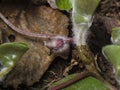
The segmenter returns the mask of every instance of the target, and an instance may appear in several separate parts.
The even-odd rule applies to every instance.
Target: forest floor
[[[0,35],[1,43],[22,41],[28,43],[30,47],[30,49],[11,72],[8,74],[5,80],[1,85],[0,90],[12,90],[14,86],[18,90],[37,90],[63,78],[64,77],[63,73],[64,73],[66,68],[71,65],[71,62],[72,58],[77,58],[77,54],[74,48],[74,45],[70,45],[70,46],[65,52],[54,54],[53,52],[50,56],[50,52],[49,49],[44,46],[42,40],[34,39],[30,39],[25,36],[19,34],[10,29],[7,25],[0,20],[0,27],[1,31]],[[44,0],[33,1],[29,0],[16,0],[12,2],[7,2],[10,0],[0,0],[0,12],[2,12],[9,21],[10,21],[16,26],[27,31],[36,32],[34,33],[48,34],[63,35],[68,37],[72,37],[73,36],[72,27],[73,26],[71,20],[70,13],[51,8],[49,4]],[[101,0],[101,2],[94,14],[94,17],[93,22],[89,30],[90,33],[87,39],[87,42],[89,47],[91,51],[95,56],[98,55],[102,58],[104,58],[101,51],[101,48],[106,45],[111,43],[110,36],[111,38],[111,29],[114,27],[120,26],[119,25],[118,21],[120,20],[118,6],[115,5],[115,0]],[[111,68],[111,64],[105,59],[100,60],[102,61],[98,61],[98,66],[100,67],[103,77],[106,78],[109,73]],[[85,65],[81,62],[83,61],[79,61],[79,65],[74,65],[68,72],[68,74],[70,74],[78,72],[83,72],[85,69]],[[110,78],[109,80],[114,86],[118,87],[115,84]]]

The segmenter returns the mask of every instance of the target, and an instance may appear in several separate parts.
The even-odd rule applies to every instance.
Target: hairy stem
[[[58,35],[54,35],[42,34],[34,33],[23,30],[19,28],[18,28],[12,24],[9,20],[7,20],[5,16],[0,12],[0,19],[6,23],[11,29],[20,34],[26,36],[34,38],[38,38],[49,39],[54,39],[55,37],[55,39],[60,37],[64,37],[65,36],[60,36],[58,37]],[[71,42],[71,38],[66,37],[65,40],[65,41],[70,42]]]
[[[4,21],[11,29],[20,34],[26,36],[30,38],[31,36],[32,39],[37,38],[38,39],[42,39],[44,42],[45,40],[44,44],[51,49],[51,50],[60,52],[61,51],[65,50],[67,48],[65,46],[70,43],[71,43],[75,42],[73,40],[73,38],[65,37],[66,36],[54,35],[42,34],[34,33],[20,29],[16,27],[8,20],[7,20],[5,16],[0,12],[0,19]],[[49,39],[51,40],[48,40]]]
[[[5,16],[0,12],[0,16],[1,20],[3,20],[11,29],[20,34],[26,36],[37,38],[49,38],[53,37],[53,35],[39,34],[35,33],[27,32],[24,30],[20,29],[16,27],[8,20],[7,20]]]

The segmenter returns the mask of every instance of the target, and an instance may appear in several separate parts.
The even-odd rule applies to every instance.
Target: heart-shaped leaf
[[[107,60],[109,60],[111,63],[111,65],[112,63],[116,71],[116,75],[119,80],[120,80],[120,45],[110,45],[103,47],[102,51]]]
[[[0,46],[0,78],[2,78],[10,71],[11,71],[16,64],[20,59],[24,53],[28,50],[28,46],[24,43],[18,42],[14,42],[12,43],[5,43],[1,45]]]
[[[112,33],[111,36],[112,34],[111,38],[112,42],[116,44],[120,44],[120,27],[117,27],[112,29]]]
[[[79,82],[73,83],[73,84],[66,87],[60,90],[107,90],[107,89],[104,85],[103,83],[102,83],[98,80],[90,76],[88,77],[87,77],[84,79],[77,81]],[[76,74],[72,74],[74,75],[70,75],[55,83],[51,86],[48,90],[57,90],[53,88],[51,89],[51,87],[53,87],[65,82],[71,79],[73,79],[78,75]]]

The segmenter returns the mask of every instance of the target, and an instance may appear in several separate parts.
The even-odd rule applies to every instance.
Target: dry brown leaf
[[[9,73],[5,81],[5,84],[14,86],[15,88],[20,84],[31,85],[36,82],[38,82],[50,65],[56,56],[60,56],[67,57],[68,55],[68,50],[65,51],[65,53],[58,54],[60,53],[50,55],[50,50],[46,47],[44,46],[43,41],[37,39],[33,40],[30,39],[15,32],[9,28],[7,28],[5,24],[2,22],[0,22],[0,27],[2,27],[3,33],[3,37],[4,35],[3,41],[5,42],[12,41],[10,40],[13,36],[13,41],[18,42],[16,41],[26,42],[29,46],[30,49],[28,51],[22,58],[15,68]],[[20,5],[20,7],[16,6],[4,6],[3,4],[3,10],[7,10],[3,12],[14,25],[22,29],[26,30],[26,32],[28,31],[36,33],[47,34],[54,34],[59,35],[68,36],[68,31],[67,26],[68,28],[69,21],[68,17],[59,11],[46,6],[28,6],[27,9],[24,10]]]

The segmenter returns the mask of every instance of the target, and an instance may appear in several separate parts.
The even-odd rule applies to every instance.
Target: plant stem
[[[73,38],[65,37],[66,36],[54,35],[42,34],[34,33],[24,30],[20,29],[15,26],[8,20],[7,19],[0,11],[0,19],[4,21],[11,29],[20,34],[24,36],[27,36],[29,38],[36,39],[34,38],[40,39],[44,41],[46,42],[44,42],[45,46],[49,47],[53,49],[53,51],[59,52],[65,50],[66,49],[65,46],[66,44],[73,43],[74,42]]]
[[[18,28],[11,23],[0,11],[0,19],[6,23],[11,29],[20,34],[25,36],[34,38],[47,39],[56,39],[62,37],[66,38],[64,40],[69,43],[73,42],[72,38],[70,38],[58,35],[54,35],[42,34],[34,33],[20,29],[21,28]]]
[[[50,35],[42,34],[38,34],[30,32],[20,29],[16,27],[8,20],[7,20],[5,16],[0,12],[0,16],[1,20],[3,20],[11,29],[20,34],[26,36],[37,38],[49,38],[53,36],[55,35]]]

